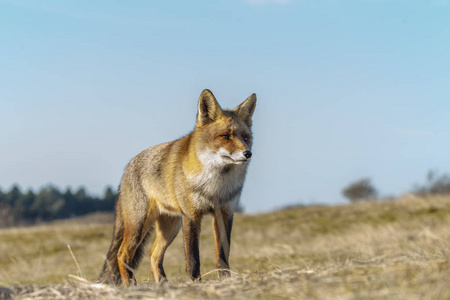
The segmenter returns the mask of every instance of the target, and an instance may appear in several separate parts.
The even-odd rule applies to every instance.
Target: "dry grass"
[[[258,215],[239,215],[235,217],[230,261],[233,273],[231,278],[218,280],[214,267],[214,257],[211,218],[205,218],[201,237],[202,283],[192,283],[186,279],[181,234],[166,253],[165,267],[170,283],[161,286],[155,285],[151,277],[148,258],[144,260],[137,274],[140,284],[131,288],[114,287],[94,284],[101,267],[112,236],[111,216],[79,220],[63,221],[34,227],[0,230],[0,285],[7,289],[0,289],[0,298],[10,295],[18,299],[153,299],[199,299],[256,299],[450,299],[450,197],[417,198],[412,196],[394,201],[384,202],[369,202],[330,207],[305,207]]]

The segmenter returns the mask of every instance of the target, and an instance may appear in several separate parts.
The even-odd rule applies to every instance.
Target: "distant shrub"
[[[377,191],[368,178],[364,178],[350,184],[350,185],[343,189],[342,193],[350,202],[354,202],[364,200],[373,200],[377,198]]]
[[[450,176],[446,174],[439,175],[436,171],[430,170],[427,175],[426,183],[421,186],[414,186],[413,193],[421,196],[428,195],[439,195],[450,194]]]

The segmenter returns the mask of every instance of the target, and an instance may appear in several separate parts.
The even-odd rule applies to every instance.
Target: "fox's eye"
[[[247,137],[242,138],[245,140],[243,141],[247,141],[246,142],[250,139]]]
[[[230,136],[228,135],[221,135],[222,138],[229,140],[230,138]]]

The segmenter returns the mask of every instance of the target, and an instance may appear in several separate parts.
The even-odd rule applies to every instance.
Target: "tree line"
[[[91,196],[84,187],[80,187],[74,193],[69,187],[62,193],[57,187],[50,185],[43,187],[36,193],[31,190],[22,191],[18,185],[13,185],[10,190],[3,192],[0,188],[0,227],[28,224],[32,224],[59,219],[70,218],[84,215],[88,213],[104,211],[113,211],[117,194],[111,187],[107,187],[102,197]]]

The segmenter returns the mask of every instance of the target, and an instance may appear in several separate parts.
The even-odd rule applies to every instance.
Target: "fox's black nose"
[[[244,151],[243,154],[248,160],[252,155],[252,152],[247,150],[248,151]]]

